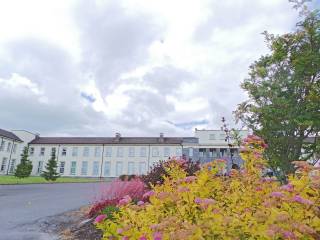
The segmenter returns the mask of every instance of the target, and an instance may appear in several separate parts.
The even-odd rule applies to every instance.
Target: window
[[[56,156],[56,147],[52,147],[51,150],[51,154],[55,154]]]
[[[14,144],[13,147],[13,153],[16,153],[17,148],[17,144]]]
[[[209,152],[209,157],[217,157],[217,154],[216,149],[210,149]]]
[[[133,147],[129,147],[129,157],[134,157],[135,155],[135,148]]]
[[[222,157],[227,153],[226,149],[220,149],[220,156]]]
[[[135,174],[135,163],[133,162],[128,162],[128,174],[130,175]]]
[[[61,155],[63,156],[66,156],[67,154],[67,148],[65,147],[63,148],[62,149]]]
[[[8,142],[7,147],[7,152],[10,152],[11,148],[11,144],[12,143]]]
[[[82,161],[81,171],[81,175],[87,175],[88,169],[88,161]]]
[[[164,157],[169,157],[170,155],[170,148],[169,147],[165,147],[164,150]]]
[[[32,156],[34,155],[34,147],[31,147],[30,150],[29,155]]]
[[[38,164],[37,170],[37,174],[41,174],[43,166],[43,161],[39,161]]]
[[[117,157],[123,157],[123,147],[118,147],[117,150]]]
[[[118,161],[117,163],[116,161],[116,176],[119,176],[123,174],[123,162]]]
[[[209,140],[216,140],[216,138],[215,134],[209,134]]]
[[[112,162],[108,161],[104,163],[104,176],[110,176],[111,174],[111,163]]]
[[[199,151],[199,155],[200,157],[204,157],[205,149],[204,148],[200,148]]]
[[[146,147],[141,147],[140,150],[140,156],[142,157],[146,157]]]
[[[83,155],[84,157],[88,157],[89,155],[89,147],[84,147],[83,151]]]
[[[140,162],[139,165],[139,174],[141,175],[146,173],[146,163],[144,162]]]
[[[0,151],[4,151],[5,147],[5,141],[2,140],[0,147]]]
[[[60,174],[64,174],[65,168],[65,162],[63,161],[64,162],[60,162],[60,166],[59,171]]]
[[[190,147],[188,149],[188,154],[191,158],[193,155],[193,149],[194,148]]]
[[[76,161],[73,161],[71,162],[70,175],[75,175],[76,173]]]
[[[99,161],[94,161],[93,164],[93,174],[92,172],[93,176],[98,176],[99,174]]]
[[[78,147],[73,147],[72,150],[72,156],[75,156],[73,157],[78,156]]]
[[[101,155],[101,147],[95,147],[95,157],[100,157]]]
[[[182,156],[182,149],[180,148],[176,148],[176,156],[178,157]]]
[[[7,158],[3,158],[1,165],[0,171],[2,172],[5,171],[7,162]]]
[[[40,152],[40,156],[44,156],[45,152],[45,148],[43,147],[41,147]]]
[[[152,156],[155,157],[159,156],[159,152],[158,147],[153,147],[152,150]]]
[[[16,159],[12,159],[10,164],[9,173],[14,173],[15,167]]]
[[[112,147],[106,147],[106,157],[111,157],[112,155]]]

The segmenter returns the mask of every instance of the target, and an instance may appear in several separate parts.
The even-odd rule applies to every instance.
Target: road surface
[[[61,213],[79,208],[92,202],[98,197],[101,189],[106,183],[66,183],[62,184],[41,184],[19,185],[0,185],[0,240],[49,240],[56,239],[55,236],[39,232],[38,222],[44,219]]]

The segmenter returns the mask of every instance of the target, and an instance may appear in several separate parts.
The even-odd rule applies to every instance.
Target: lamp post
[[[222,130],[226,133],[225,142],[229,143],[228,144],[229,149],[230,153],[232,168],[233,166],[233,152],[230,150],[232,150],[231,148],[235,145],[231,144],[231,138],[232,140],[231,133],[231,132],[229,128],[227,127],[226,120],[223,116],[222,118],[222,125],[221,130]]]

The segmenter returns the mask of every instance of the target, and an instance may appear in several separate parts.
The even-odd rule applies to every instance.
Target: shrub
[[[146,191],[144,183],[138,178],[134,178],[129,181],[121,181],[119,178],[106,185],[104,189],[101,189],[101,193],[100,200],[93,205],[90,210],[88,215],[91,217],[95,216],[108,206],[116,206],[123,197],[127,195],[131,197],[136,202],[142,199],[143,195]]]
[[[198,162],[193,162],[191,159],[187,160],[183,158],[179,159],[171,158],[173,159],[169,159],[166,161],[160,161],[154,164],[148,174],[141,176],[142,181],[150,188],[155,185],[158,184],[163,184],[165,176],[166,178],[169,174],[167,170],[168,165],[177,164],[186,172],[187,176],[191,176],[196,174],[195,173],[199,170],[200,170],[200,163]]]
[[[96,224],[104,233],[104,239],[224,239],[320,239],[320,171],[304,162],[297,162],[298,172],[294,175],[289,176],[289,184],[281,186],[274,178],[262,178],[262,171],[266,163],[262,157],[263,151],[266,146],[262,139],[255,136],[249,136],[241,149],[244,162],[244,168],[239,170],[232,170],[228,176],[219,174],[225,167],[225,161],[216,161],[206,164],[193,177],[188,177],[186,172],[182,167],[172,163],[166,168],[168,175],[164,177],[164,183],[153,187],[152,191],[146,193],[145,197],[151,202],[140,202],[136,205],[128,200],[125,205],[121,206],[119,213],[115,213],[113,220],[104,220]]]

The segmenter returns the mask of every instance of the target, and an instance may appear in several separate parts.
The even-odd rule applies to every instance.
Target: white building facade
[[[128,175],[135,174],[145,174],[153,164],[161,160],[166,160],[173,157],[180,157],[184,156],[195,161],[206,162],[219,158],[230,158],[232,152],[233,157],[232,162],[236,159],[238,151],[238,145],[230,148],[225,140],[226,135],[224,131],[216,130],[195,130],[195,137],[166,137],[162,134],[158,137],[123,137],[118,133],[113,137],[44,137],[22,130],[15,130],[10,132],[0,129],[0,136],[1,140],[0,151],[0,174],[13,174],[16,166],[20,161],[20,156],[24,147],[28,145],[29,151],[29,160],[31,160],[33,165],[32,175],[36,176],[41,174],[41,173],[54,150],[58,164],[58,171],[61,176],[74,177],[117,177],[124,174]],[[245,137],[248,131],[240,131],[241,137]]]

